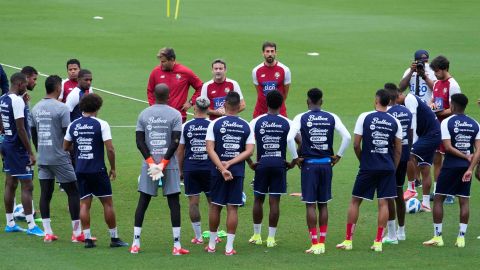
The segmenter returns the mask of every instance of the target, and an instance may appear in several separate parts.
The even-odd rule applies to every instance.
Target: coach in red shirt
[[[149,78],[147,89],[147,95],[149,104],[151,105],[155,104],[154,89],[157,84],[164,83],[169,87],[170,91],[168,105],[178,110],[182,115],[183,122],[186,122],[186,112],[196,100],[200,93],[203,83],[193,71],[186,67],[176,62],[176,56],[173,48],[162,48],[157,55],[157,57],[160,61],[160,65],[155,67],[152,71]],[[190,85],[195,89],[195,91],[191,99],[187,102],[188,92]]]

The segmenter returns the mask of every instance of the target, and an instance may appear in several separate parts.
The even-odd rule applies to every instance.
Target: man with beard
[[[289,89],[291,82],[291,75],[290,70],[288,67],[276,60],[276,44],[272,42],[265,42],[262,46],[263,54],[265,61],[254,68],[252,72],[253,82],[257,91],[257,101],[253,115],[253,119],[268,112],[266,100],[266,95],[273,90],[278,90],[283,95],[284,101],[280,110],[280,114],[287,117],[285,102],[288,96]]]

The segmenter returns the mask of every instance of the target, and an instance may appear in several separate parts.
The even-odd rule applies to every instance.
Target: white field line
[[[147,101],[131,97],[120,94],[110,91],[94,87],[92,87],[93,90],[101,92],[115,96],[126,99],[139,102],[148,104],[148,102]],[[0,63],[3,67],[4,66],[18,70],[22,70],[20,69],[22,68],[3,63]],[[39,75],[43,77],[48,77],[49,75],[39,72]],[[186,113],[193,116],[195,114],[188,112]],[[119,127],[131,127],[129,126],[116,126]]]

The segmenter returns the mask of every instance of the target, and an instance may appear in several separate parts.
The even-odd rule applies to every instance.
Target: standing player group
[[[189,214],[194,234],[191,244],[205,245],[205,252],[214,253],[217,249],[221,211],[226,208],[226,235],[225,256],[235,255],[234,243],[238,221],[238,207],[243,205],[243,192],[246,164],[254,171],[253,234],[248,242],[258,245],[265,243],[270,248],[277,246],[276,236],[280,215],[280,197],[287,192],[287,171],[297,166],[301,169],[301,197],[306,206],[306,221],[311,243],[306,254],[325,254],[328,223],[328,203],[332,198],[333,167],[340,161],[351,140],[351,136],[339,117],[322,109],[324,92],[316,87],[308,90],[306,97],[307,111],[289,120],[285,106],[291,82],[290,68],[276,60],[276,43],[265,42],[262,47],[264,62],[252,69],[252,77],[257,96],[252,122],[248,122],[237,115],[247,107],[238,82],[226,77],[227,63],[219,58],[211,63],[213,78],[205,84],[188,68],[176,62],[176,54],[172,48],[162,48],[157,55],[160,63],[150,74],[146,93],[151,106],[141,112],[138,118],[135,138],[137,147],[144,160],[138,181],[139,198],[134,216],[133,241],[129,251],[134,254],[141,251],[141,235],[145,214],[152,197],[157,196],[160,185],[170,208],[173,242],[172,255],[183,255],[191,253],[181,245],[181,222],[180,195],[182,178],[189,201]],[[480,158],[480,133],[478,123],[463,113],[469,101],[450,74],[448,60],[441,55],[428,64],[428,51],[420,50],[415,53],[415,60],[397,88],[395,84],[389,83],[375,93],[374,110],[360,115],[354,129],[354,150],[360,164],[348,211],[345,240],[336,247],[347,251],[353,249],[353,237],[363,200],[378,200],[378,229],[371,249],[378,252],[383,250],[383,244],[395,244],[406,239],[405,224],[405,199],[417,197],[415,180],[420,180],[423,190],[421,211],[432,212],[429,198],[433,198],[434,237],[423,245],[443,246],[442,230],[443,202],[457,195],[460,205],[460,227],[455,246],[464,247],[469,214],[470,185],[474,169]],[[5,203],[7,223],[6,232],[25,231],[14,222],[13,209],[16,186],[21,183],[21,196],[28,225],[27,234],[42,236],[46,243],[58,240],[51,227],[50,204],[56,180],[67,195],[72,224],[72,242],[85,242],[85,248],[94,248],[96,239],[90,231],[90,210],[93,197],[99,197],[111,238],[110,247],[128,246],[118,236],[110,182],[116,178],[115,153],[108,123],[96,117],[103,100],[91,91],[92,72],[81,68],[78,60],[72,59],[67,62],[68,79],[63,81],[56,75],[48,77],[45,83],[46,95],[30,112],[25,91],[34,89],[37,72],[32,67],[11,76],[11,90],[0,98],[2,124],[5,140],[2,146],[6,175]],[[33,164],[38,163],[41,192],[40,207],[44,232],[35,223],[32,210]],[[208,234],[201,234],[200,194],[205,193],[208,203]],[[268,234],[265,242],[262,238],[263,206],[267,195],[269,203]],[[435,166],[434,193],[430,195],[431,165]],[[342,139],[337,153],[332,149],[336,132]],[[194,118],[187,122],[186,111],[194,106]],[[409,180],[407,192],[402,193],[406,175]],[[37,150],[37,160],[30,145],[30,137]],[[110,166],[109,171],[104,163],[105,149]],[[196,89],[194,95],[188,100],[189,87]],[[402,93],[409,83],[410,93]],[[292,158],[287,161],[287,149]],[[256,159],[250,158],[255,150]]]

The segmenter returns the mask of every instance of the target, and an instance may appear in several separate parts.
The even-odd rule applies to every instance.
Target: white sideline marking
[[[148,102],[144,100],[139,99],[120,94],[106,90],[94,87],[92,87],[93,90],[101,92],[115,96],[122,98],[131,100],[139,102],[148,104]],[[9,67],[17,70],[21,70],[21,68],[3,63],[0,63],[3,66]],[[48,77],[49,75],[39,72],[39,75],[43,77]],[[195,114],[188,112],[187,113],[187,114],[192,116]]]

